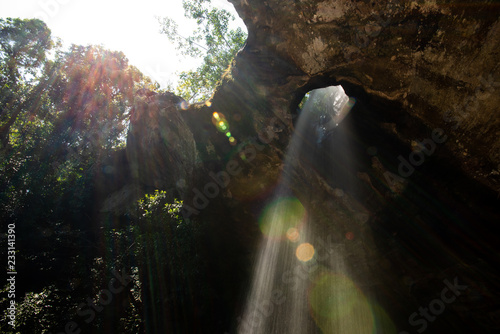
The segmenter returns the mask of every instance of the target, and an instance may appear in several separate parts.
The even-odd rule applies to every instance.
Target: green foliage
[[[157,214],[156,210],[161,210],[159,214],[168,214],[169,218],[173,219],[179,224],[183,221],[180,215],[180,211],[182,207],[182,201],[175,199],[173,204],[165,203],[167,196],[166,191],[160,190],[155,190],[154,194],[146,194],[143,198],[139,200],[138,204],[139,210],[144,212],[142,216],[145,218],[150,218],[154,217],[154,214]]]
[[[36,71],[42,64],[46,57],[45,52],[51,49],[54,43],[51,39],[50,35],[50,31],[45,24],[39,20],[35,20],[11,18],[0,19],[0,61],[2,65],[0,67],[0,87],[3,87],[10,80],[9,86],[16,85],[20,79],[24,78],[28,75],[36,76]]]
[[[72,46],[70,50],[59,54],[57,73],[54,84],[66,94],[61,96],[59,90],[53,92],[52,99],[54,103],[54,108],[62,111],[55,125],[59,134],[71,131],[70,141],[69,145],[81,146],[85,145],[90,150],[110,149],[118,146],[121,138],[122,142],[127,125],[128,113],[133,103],[134,93],[137,85],[144,81],[143,77],[134,67],[130,67],[123,53],[106,50],[101,47],[87,46]]]
[[[186,17],[196,20],[197,28],[191,36],[186,37],[181,35],[179,28],[175,21],[169,17],[160,19],[162,33],[168,37],[184,55],[197,58],[203,58],[202,64],[195,70],[181,72],[179,82],[175,92],[189,102],[199,102],[208,99],[237,52],[243,47],[247,36],[241,28],[230,29],[229,24],[235,18],[225,10],[212,7],[210,0],[182,0]]]
[[[49,207],[57,207],[59,203],[74,204],[78,207],[65,207],[69,211],[82,209],[82,203],[88,203],[92,192],[91,183],[96,166],[116,149],[123,146],[130,112],[134,102],[134,92],[140,88],[152,88],[151,80],[143,75],[134,67],[129,65],[123,53],[106,50],[101,47],[87,46],[73,46],[67,51],[56,48],[53,59],[48,61],[46,55],[52,45],[49,31],[41,21],[8,19],[0,21],[1,43],[2,48],[0,65],[8,72],[1,73],[2,87],[11,87],[7,90],[0,90],[1,113],[0,118],[0,153],[2,157],[0,164],[0,217],[16,218],[27,207],[25,203],[32,194],[37,194],[39,203]],[[38,218],[56,221],[62,216],[51,217],[45,214]],[[68,202],[61,198],[69,193],[75,201]],[[19,73],[31,73],[28,79]],[[29,48],[34,47],[43,48],[35,52]],[[42,43],[37,40],[45,40],[47,35],[48,41]],[[46,211],[41,206],[40,211]]]
[[[133,273],[134,281],[101,313],[87,327],[93,332],[105,332],[105,323],[124,333],[143,333],[145,320],[167,315],[174,320],[183,318],[178,312],[195,313],[195,301],[202,299],[209,300],[207,286],[200,278],[206,269],[200,259],[201,228],[193,222],[186,222],[181,215],[182,201],[171,199],[163,190],[145,196],[137,203],[137,216],[106,217],[96,222],[97,181],[105,163],[123,146],[130,113],[136,101],[135,93],[140,89],[157,92],[159,87],[129,63],[124,54],[95,46],[73,46],[65,50],[51,38],[50,30],[40,20],[0,19],[0,221],[3,227],[8,223],[16,223],[16,246],[19,250],[16,269],[25,280],[16,282],[18,309],[15,333],[45,333],[49,330],[62,330],[65,323],[76,317],[76,306],[90,298],[97,299],[100,290],[107,287],[115,268],[125,268],[126,273]],[[228,26],[230,18],[226,12],[202,7],[195,8],[186,7],[199,23],[199,42],[209,51],[197,78],[193,73],[184,75],[185,90],[193,99],[209,95],[209,88],[203,93],[194,90],[200,82],[211,88],[243,42],[245,36],[240,32],[230,32]],[[0,294],[0,304],[5,311],[7,301],[5,288]],[[2,321],[0,333],[12,330]],[[5,255],[6,247],[0,250],[0,254]],[[159,309],[165,312],[152,312]]]
[[[172,266],[177,274],[179,274],[185,279],[192,278],[197,274],[198,266],[188,266],[197,256],[193,243],[198,230],[194,224],[186,222],[181,214],[182,202],[176,199],[172,203],[168,203],[168,197],[165,191],[156,190],[151,194],[147,194],[138,202],[139,217],[137,226],[135,227],[136,237],[139,253],[148,254],[161,260],[162,265]]]
[[[204,281],[200,278],[205,269],[200,257],[201,228],[194,223],[185,221],[181,215],[182,201],[174,200],[170,203],[166,192],[157,190],[153,193],[145,195],[139,202],[137,223],[133,227],[136,244],[135,255],[141,279],[141,297],[146,313],[146,329],[158,328],[164,320],[163,318],[171,319],[172,327],[163,327],[163,330],[170,332],[190,332],[187,328],[179,330],[180,323],[176,324],[185,316],[182,314],[192,314],[194,305],[199,299],[205,298],[208,291]],[[163,301],[157,297],[162,295]]]
[[[15,327],[15,333],[27,333],[42,334],[47,333],[47,329],[52,328],[56,328],[67,322],[64,316],[67,312],[68,307],[71,303],[71,298],[68,294],[58,290],[55,286],[47,286],[39,293],[27,292],[22,301],[17,305]],[[12,328],[9,324],[9,328],[4,328],[7,330]],[[71,310],[75,313],[75,308]],[[7,321],[2,321],[3,325]]]
[[[73,46],[66,50],[51,39],[50,30],[40,20],[0,19],[0,221],[4,231],[8,222],[16,224],[16,248],[22,250],[16,257],[17,270],[25,280],[19,280],[16,285],[18,312],[16,331],[23,333],[46,333],[48,329],[60,328],[76,315],[76,305],[93,296],[109,282],[110,267],[118,264],[134,267],[112,251],[114,244],[106,245],[104,251],[99,241],[103,234],[92,220],[95,216],[95,177],[102,169],[102,163],[123,146],[130,112],[138,89],[156,90],[154,84],[134,67],[129,65],[125,54],[94,46]],[[140,313],[137,308],[127,307],[119,316],[130,317],[125,322],[131,333],[136,333]],[[124,234],[120,231],[121,248],[126,255],[133,243],[130,233]],[[100,269],[94,260],[100,256],[107,258],[106,267]],[[95,329],[99,323],[108,321],[103,312],[92,325]],[[5,305],[4,291],[0,295],[0,304]],[[0,332],[8,332],[11,328],[1,327]],[[7,247],[0,249],[0,254],[5,255]]]
[[[43,77],[40,73],[44,71],[44,67],[46,63],[46,53],[56,44],[52,41],[50,31],[42,21],[38,20],[9,19],[0,19],[0,148],[8,146],[9,134],[14,124],[22,114],[26,114],[26,110],[30,108],[38,110],[45,100],[42,93]],[[17,135],[22,135],[21,130]]]

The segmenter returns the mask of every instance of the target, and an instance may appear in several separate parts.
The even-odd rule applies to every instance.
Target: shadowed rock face
[[[456,1],[429,1],[423,2],[389,1],[382,3],[374,1],[231,1],[249,28],[249,38],[243,53],[253,54],[249,60],[256,73],[269,71],[284,81],[273,80],[263,85],[271,92],[279,88],[283,97],[299,93],[301,87],[347,82],[376,97],[397,102],[401,113],[408,113],[429,127],[444,129],[451,139],[448,144],[467,172],[494,190],[498,190],[498,176],[495,172],[500,164],[500,141],[498,133],[500,119],[498,112],[500,82],[499,77],[498,54],[500,26],[498,19],[499,5],[491,1],[467,3]],[[399,124],[395,129],[404,134],[406,141],[419,133],[410,134]]]
[[[300,200],[315,223],[313,229],[344,249],[344,258],[350,269],[350,277],[365,294],[383,308],[397,330],[413,333],[423,328],[423,323],[408,322],[411,315],[437,298],[449,282],[466,286],[436,319],[425,320],[427,333],[492,333],[499,330],[498,237],[492,232],[500,219],[498,195],[500,179],[499,92],[500,6],[494,1],[473,2],[445,1],[290,1],[230,0],[249,29],[249,38],[207,105],[192,105],[186,110],[177,110],[178,97],[147,97],[129,131],[127,152],[133,176],[145,187],[178,188],[182,179],[186,217],[210,226],[214,234],[205,240],[207,262],[214,270],[210,277],[228,310],[236,310],[217,330],[231,330],[242,308],[252,255],[260,235],[255,223],[280,177],[290,178],[293,195]],[[286,153],[295,128],[298,103],[310,89],[339,84],[358,103],[330,138],[318,145],[312,133],[301,134],[305,149]],[[231,144],[212,122],[214,111],[224,116],[237,143]],[[282,175],[285,154],[295,155],[295,168]],[[223,254],[231,254],[236,261],[221,263]]]
[[[127,137],[127,153],[130,164],[132,176],[142,186],[155,189],[165,189],[178,190],[178,180],[187,178],[193,171],[197,156],[195,144],[192,133],[180,114],[182,104],[184,100],[170,93],[138,96],[134,109],[131,114],[130,128]],[[180,196],[178,191],[175,196]]]

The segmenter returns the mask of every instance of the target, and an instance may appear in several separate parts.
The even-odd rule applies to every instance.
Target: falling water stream
[[[254,275],[251,288],[243,314],[239,321],[238,334],[264,334],[277,333],[281,334],[330,333],[346,333],[350,334],[375,333],[373,311],[366,297],[349,277],[349,270],[345,262],[345,251],[341,243],[335,243],[331,237],[325,233],[318,233],[318,229],[311,229],[314,223],[299,200],[293,196],[289,190],[290,180],[286,178],[292,173],[298,161],[310,147],[311,143],[316,146],[333,132],[354,104],[354,100],[348,98],[341,86],[333,86],[323,89],[312,91],[301,112],[285,159],[282,181],[275,193],[273,201],[264,209],[259,222],[263,237],[254,271]],[[316,138],[304,140],[303,134],[314,133]]]

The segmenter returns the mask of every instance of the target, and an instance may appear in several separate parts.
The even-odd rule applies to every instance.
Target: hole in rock
[[[347,95],[341,85],[336,85],[312,90],[305,94],[298,106],[297,111],[298,113],[297,118],[301,117],[307,119],[308,127],[312,132],[318,144],[325,140],[338,126],[349,113],[355,103],[355,99]]]

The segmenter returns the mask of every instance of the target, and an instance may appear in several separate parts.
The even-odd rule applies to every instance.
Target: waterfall
[[[263,237],[254,270],[254,275],[251,288],[243,314],[239,319],[238,334],[263,334],[276,333],[280,334],[331,333],[375,333],[373,311],[367,299],[349,277],[348,267],[346,266],[343,245],[334,243],[328,235],[320,235],[311,228],[314,223],[299,200],[290,194],[287,176],[292,174],[298,160],[310,149],[328,138],[352,107],[354,100],[348,98],[341,86],[333,86],[311,92],[301,111],[287,152],[282,180],[271,201],[262,212],[259,222]],[[317,138],[303,138],[311,133]]]

